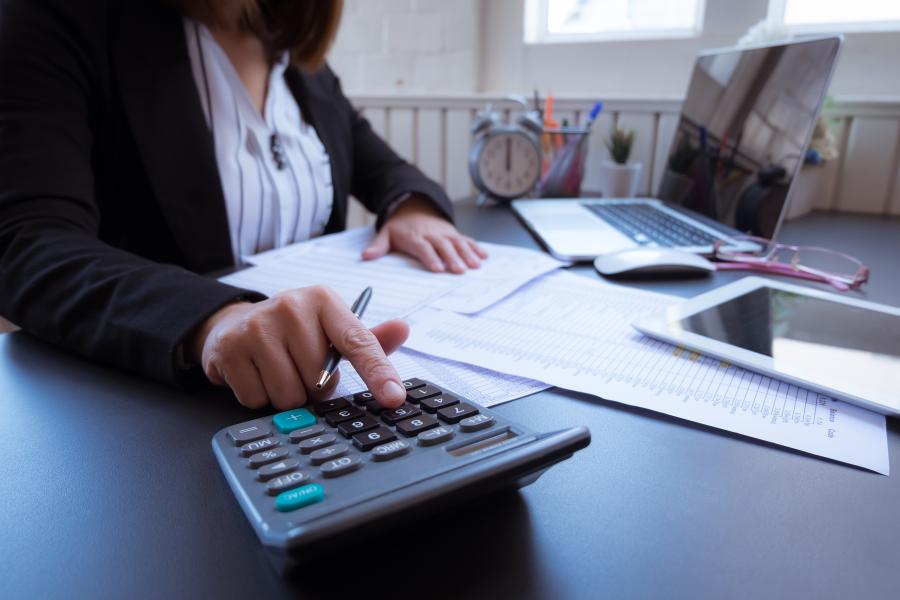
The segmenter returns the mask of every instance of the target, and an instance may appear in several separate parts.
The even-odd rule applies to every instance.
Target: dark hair
[[[335,36],[343,8],[343,0],[168,0],[186,16],[208,25],[232,26],[236,23],[257,35],[262,41],[273,58],[282,52],[289,51],[294,64],[305,70],[315,70],[323,65],[325,56]]]

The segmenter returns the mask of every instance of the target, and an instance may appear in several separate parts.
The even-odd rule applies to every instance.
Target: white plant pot
[[[636,195],[642,167],[641,163],[627,164],[623,165],[605,159],[599,166],[599,177],[600,191],[605,198],[630,198]]]

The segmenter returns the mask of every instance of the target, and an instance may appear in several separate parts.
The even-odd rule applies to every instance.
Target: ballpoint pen
[[[330,345],[328,354],[317,381],[315,385],[316,389],[322,389],[328,382],[336,370],[339,363],[342,357],[340,353],[333,345]],[[353,304],[351,310],[355,316],[360,320],[371,298],[373,291],[371,287],[366,287]]]

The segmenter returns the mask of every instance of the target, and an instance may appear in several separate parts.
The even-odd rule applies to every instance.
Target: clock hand
[[[507,172],[511,171],[511,138],[507,137],[506,142],[506,170]]]

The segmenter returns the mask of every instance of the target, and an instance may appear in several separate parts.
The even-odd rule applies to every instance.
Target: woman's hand
[[[448,222],[431,202],[421,197],[413,197],[403,202],[394,214],[390,216],[369,246],[362,254],[363,259],[369,260],[381,257],[395,250],[411,255],[421,261],[428,270],[435,272],[447,271],[458,274],[465,272],[467,268],[475,269],[480,267],[481,261],[487,257],[487,253],[472,239],[459,233],[452,223]]]
[[[320,285],[287,291],[259,303],[239,302],[225,306],[205,321],[187,348],[190,360],[201,365],[208,379],[216,385],[229,385],[242,405],[258,409],[270,403],[280,411],[300,406],[311,400],[325,399],[331,394],[340,376],[336,372],[324,389],[316,391],[315,384],[325,360],[329,344],[333,344],[354,367],[381,404],[392,409],[404,403],[406,394],[400,378],[386,356],[402,345],[409,333],[408,324],[398,320],[388,321],[368,330],[334,292]]]

